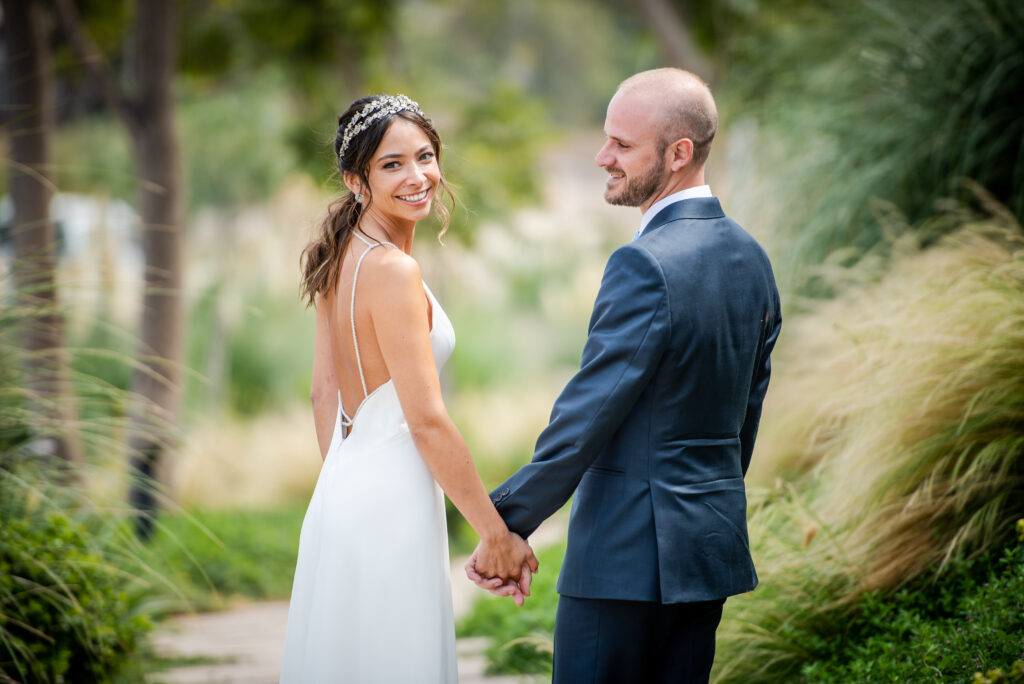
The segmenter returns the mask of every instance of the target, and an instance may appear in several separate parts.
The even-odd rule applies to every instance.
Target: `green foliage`
[[[21,348],[18,333],[23,326],[39,324],[44,312],[37,306],[17,306],[4,302],[0,306],[0,466],[36,458],[33,445],[36,439],[65,436],[80,440],[88,457],[102,457],[112,452],[119,453],[119,446],[111,446],[121,438],[130,396],[126,389],[134,364],[127,350],[130,338],[119,333],[116,328],[101,321],[94,321],[81,340],[74,340],[62,350],[50,353],[57,364],[70,361],[68,371],[78,419],[75,424],[66,424],[54,402],[60,399],[33,396],[27,389],[22,374],[30,354]],[[54,363],[43,364],[36,369],[40,374],[56,372]],[[66,319],[66,313],[59,305],[52,315]],[[0,279],[0,287],[10,286],[9,279]]]
[[[240,324],[229,333],[227,351],[228,359],[228,384],[230,405],[241,415],[252,415],[294,399],[308,397],[310,369],[312,365],[313,316],[292,301],[280,301],[268,296],[261,308],[245,307]]]
[[[177,114],[188,200],[192,210],[205,206],[222,207],[263,201],[272,194],[288,174],[297,168],[296,153],[286,140],[295,117],[287,104],[285,80],[280,70],[269,70],[229,90],[218,91],[200,81],[186,81]],[[62,191],[110,195],[129,201],[135,200],[137,183],[129,137],[117,122],[106,116],[93,116],[72,121],[56,130],[54,149],[56,182]]]
[[[207,609],[221,607],[229,598],[240,596],[253,599],[280,599],[289,597],[297,555],[299,533],[306,506],[297,504],[261,510],[195,511],[163,514],[158,521],[158,531],[148,545],[147,552],[160,567],[173,568],[175,585],[182,587],[192,605]]]
[[[865,595],[834,635],[825,639],[804,633],[793,634],[798,646],[817,656],[817,660],[801,668],[800,681],[819,683],[899,681],[913,682],[944,681],[965,681],[975,672],[975,682],[986,669],[991,678],[1001,681],[992,666],[1006,667],[1012,673],[1023,665],[1019,660],[1024,649],[1024,543],[1018,543],[1005,550],[996,562],[966,563],[939,582],[921,583],[888,596],[875,592]]]
[[[756,12],[736,11],[737,30],[728,42],[730,102],[724,110],[752,114],[760,125],[760,143],[753,152],[774,177],[768,192],[776,209],[772,222],[784,231],[779,244],[786,258],[780,271],[798,289],[813,294],[832,294],[829,284],[819,279],[813,267],[830,257],[846,264],[873,250],[886,251],[895,222],[900,230],[911,230],[926,244],[957,227],[954,221],[930,221],[946,198],[975,203],[966,181],[982,186],[1020,220],[1024,218],[1024,156],[1020,147],[1024,126],[1016,103],[1024,76],[1024,6],[1016,0],[944,0],[940,2],[855,0],[811,3],[795,1],[758,3]]]
[[[469,324],[458,328],[457,352],[452,355],[445,367],[459,388],[465,389],[495,386],[514,377],[517,371],[517,363],[495,363],[496,359],[516,359],[515,340],[508,334],[506,312],[489,308],[483,311],[477,309],[457,316]]]
[[[130,201],[135,199],[137,182],[128,134],[118,122],[107,116],[89,116],[64,125],[55,130],[52,148],[53,152],[55,184],[63,192],[74,192],[109,196]]]
[[[140,610],[143,585],[137,577],[123,569],[124,549],[115,532],[88,520],[57,499],[64,494],[7,470],[0,469],[0,679],[7,681],[63,682],[73,675],[76,681],[104,681],[130,666],[143,637],[151,626],[148,617]]]
[[[279,69],[268,69],[228,90],[216,91],[198,82],[191,83],[179,105],[178,116],[190,207],[230,207],[266,201],[297,166],[296,151],[285,139],[293,123],[294,114],[289,106],[285,77]]]
[[[251,416],[292,403],[296,399],[307,400],[313,351],[314,319],[312,312],[301,307],[296,300],[272,294],[263,286],[242,287],[238,298],[226,295],[224,282],[211,285],[199,295],[189,314],[188,339],[188,367],[196,371],[189,376],[186,397],[188,411],[201,413],[221,407],[223,401],[239,416]],[[230,309],[221,302],[238,302]]]
[[[773,361],[775,399],[801,426],[760,443],[756,458],[798,474],[768,492],[752,491],[748,525],[761,583],[757,593],[732,600],[719,633],[718,677],[729,682],[775,681],[795,674],[807,663],[827,656],[827,641],[844,632],[851,609],[873,591],[888,601],[898,590],[916,582],[941,581],[965,560],[990,556],[1011,536],[1005,521],[1024,515],[1024,461],[1024,252],[1018,227],[1011,231],[976,225],[933,249],[901,260],[887,277],[790,324],[789,335],[800,344],[796,359],[781,348]]]
[[[556,590],[557,579],[565,552],[565,543],[538,551],[540,571],[533,579],[530,596],[522,608],[517,608],[509,598],[484,597],[477,600],[471,613],[462,619],[457,626],[459,636],[487,636],[493,641],[487,652],[489,672],[533,674],[550,674],[552,670],[553,636],[558,597]]]
[[[393,70],[407,73],[409,82],[417,85],[423,100],[438,98],[431,106],[455,103],[489,91],[494,84],[518,89],[545,103],[552,120],[567,127],[601,123],[612,88],[625,77],[639,70],[659,65],[655,43],[646,35],[640,14],[631,7],[608,7],[592,0],[550,0],[541,4],[510,0],[479,2],[472,0],[408,0],[401,4],[396,20],[396,32],[402,39]]]
[[[536,168],[539,155],[550,136],[546,111],[541,103],[518,88],[500,82],[479,97],[465,103],[453,132],[445,136],[446,149],[443,159],[446,176],[451,182],[462,204],[476,214],[484,216],[506,214],[510,208],[538,198],[540,193]],[[457,208],[452,215],[452,234],[467,237],[467,214]]]
[[[286,65],[301,79],[311,70],[319,70],[336,65],[339,60],[368,56],[378,49],[390,30],[394,9],[392,1],[344,0],[312,0],[297,4],[288,0],[258,0],[242,3],[197,3],[186,15],[187,22],[183,34],[182,68],[188,73],[198,75],[217,75],[229,70],[278,63]]]

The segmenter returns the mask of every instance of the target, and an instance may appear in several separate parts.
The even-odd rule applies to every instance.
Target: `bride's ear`
[[[357,175],[350,171],[345,171],[343,174],[343,181],[347,188],[354,194],[359,194],[361,191],[361,183]]]

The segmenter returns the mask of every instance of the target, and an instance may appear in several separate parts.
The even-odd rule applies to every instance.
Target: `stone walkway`
[[[243,605],[227,611],[176,616],[160,624],[152,637],[155,649],[163,656],[194,659],[195,663],[152,675],[146,684],[277,684],[281,665],[288,601],[267,601]],[[525,676],[485,676],[486,662],[483,652],[487,646],[487,640],[482,638],[458,639],[459,673],[460,684],[537,684],[547,679]],[[470,611],[473,601],[483,593],[466,578],[463,568],[466,558],[455,558],[452,562],[453,605],[457,619]],[[555,516],[535,532],[530,541],[541,548],[564,539],[566,524],[564,517]],[[509,609],[515,608],[509,600]]]

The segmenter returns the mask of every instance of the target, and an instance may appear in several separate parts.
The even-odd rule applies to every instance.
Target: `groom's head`
[[[605,123],[606,141],[594,161],[609,172],[604,198],[611,204],[640,207],[643,211],[661,198],[685,188],[703,184],[703,170],[717,127],[717,110],[708,86],[697,76],[681,69],[663,68],[639,73],[623,81],[609,103]]]

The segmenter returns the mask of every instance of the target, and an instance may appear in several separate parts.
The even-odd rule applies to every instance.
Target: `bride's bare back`
[[[344,255],[337,285],[322,301],[327,320],[331,364],[340,389],[345,414],[352,418],[366,397],[392,378],[379,341],[377,328],[387,316],[378,310],[408,297],[410,293],[397,291],[408,286],[401,277],[395,277],[395,271],[418,269],[411,257],[389,245],[370,247],[354,236]],[[417,332],[428,338],[431,327],[432,313],[429,299],[420,284],[416,289],[423,304],[422,315],[408,321],[409,329],[402,337],[414,336]],[[425,370],[436,374],[433,358],[429,356]],[[355,310],[355,337],[358,341],[358,363],[351,314]],[[354,277],[359,265],[358,280]],[[367,388],[364,396],[363,380]]]

